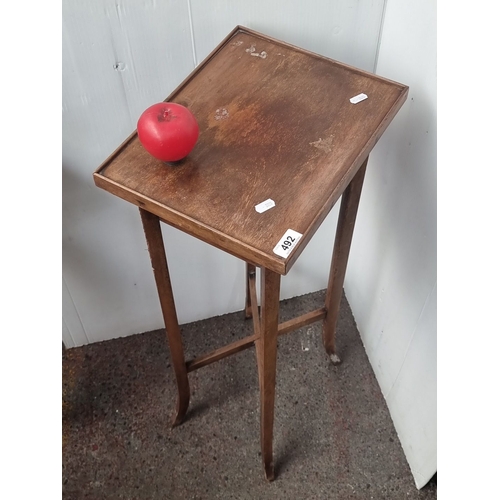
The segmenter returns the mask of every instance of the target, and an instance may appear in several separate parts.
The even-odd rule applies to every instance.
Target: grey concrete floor
[[[329,362],[321,343],[321,322],[279,338],[276,396],[274,448],[276,480],[270,484],[265,480],[260,456],[258,383],[254,347],[189,374],[192,398],[186,421],[172,430],[170,424],[176,399],[176,389],[164,332],[160,330],[67,350],[63,354],[63,391],[62,412],[63,450],[62,492],[64,499],[415,499],[437,499],[437,478],[417,491],[383,397],[367,358],[348,304],[344,297],[337,329],[338,347],[343,363],[335,367]],[[182,329],[187,358],[198,355],[250,334],[252,324],[239,312],[184,325]],[[285,320],[322,306],[324,290],[282,302],[280,316]]]

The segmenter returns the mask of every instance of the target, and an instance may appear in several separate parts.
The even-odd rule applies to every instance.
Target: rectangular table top
[[[226,38],[186,79],[166,100],[184,105],[192,111],[198,121],[200,132],[197,144],[187,158],[177,165],[166,164],[150,156],[141,145],[135,131],[93,174],[96,185],[159,216],[165,222],[251,263],[265,267],[281,274],[287,273],[406,99],[409,87],[290,45],[238,25]],[[274,200],[274,207],[260,213],[254,207],[268,199]],[[349,100],[362,93],[368,96],[355,105]],[[282,240],[288,230],[295,231],[288,240],[293,248]],[[274,252],[281,247],[282,256]]]

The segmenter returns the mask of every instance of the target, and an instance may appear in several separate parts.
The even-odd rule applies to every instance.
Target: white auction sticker
[[[288,229],[273,250],[274,253],[280,256],[285,258],[289,255],[291,251],[296,245],[302,236],[303,235],[291,229]]]
[[[350,98],[350,102],[353,104],[356,104],[368,98],[368,97],[366,94],[362,93]]]
[[[262,213],[275,206],[275,202],[271,199],[268,199],[255,206],[255,210],[259,213]]]

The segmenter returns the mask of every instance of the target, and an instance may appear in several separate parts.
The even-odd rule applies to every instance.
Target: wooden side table
[[[200,125],[200,136],[195,148],[181,164],[171,165],[155,160],[142,148],[135,131],[94,173],[95,185],[139,207],[157,286],[178,388],[178,401],[173,425],[181,423],[187,411],[190,395],[188,373],[254,345],[257,353],[261,411],[261,447],[266,479],[274,479],[272,442],[274,413],[277,337],[322,319],[324,346],[333,364],[341,362],[335,351],[335,329],[352,235],[369,153],[407,98],[408,87],[287,44],[238,25],[166,100],[184,105],[194,113]],[[235,256],[246,262],[246,293],[245,316],[253,319],[254,334],[192,360],[185,360],[160,223],[164,222]],[[332,259],[325,306],[283,324],[278,324],[280,280],[290,269],[333,206],[342,195],[342,200]],[[261,269],[261,306],[259,312],[256,285],[256,267]]]

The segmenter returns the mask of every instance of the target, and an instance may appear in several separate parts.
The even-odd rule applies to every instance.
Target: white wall
[[[93,171],[135,128],[137,119],[146,107],[165,98],[238,23],[368,70],[374,69],[384,4],[383,0],[362,0],[322,2],[316,6],[301,0],[243,2],[187,0],[180,1],[92,0],[66,0],[63,4],[63,288],[64,340],[68,347],[156,329],[163,324],[139,216],[136,208],[95,187],[92,178]],[[166,226],[164,232],[176,297],[179,319],[183,323],[241,309],[244,303],[244,267],[240,261]],[[283,283],[282,299],[325,288],[338,208],[336,207]]]
[[[383,24],[385,0],[344,0],[313,2],[291,0],[242,2],[189,0],[102,0],[65,0],[63,8],[63,341],[70,347],[160,328],[163,324],[149,259],[137,209],[93,185],[92,172],[133,130],[142,109],[165,98],[238,23],[346,63],[374,71],[380,44],[377,73],[409,85],[412,101],[408,101],[375,150],[369,165],[345,288],[371,360],[387,400],[418,485],[433,465],[433,434],[422,437],[421,424],[408,420],[408,411],[421,413],[424,422],[435,415],[432,407],[412,409],[406,404],[419,400],[432,386],[432,351],[435,328],[431,290],[435,283],[434,250],[435,242],[435,181],[432,176],[435,168],[435,73],[427,71],[435,50],[434,24],[418,23],[433,10],[434,0],[415,3],[389,1]],[[243,263],[169,227],[163,227],[180,323],[188,322],[242,309],[244,301]],[[325,288],[339,206],[335,207],[282,284],[282,299]],[[430,449],[431,458],[426,470],[418,459]],[[421,358],[425,358],[431,369],[422,374]],[[419,448],[417,463],[411,449]]]
[[[409,85],[410,89],[408,100],[372,153],[358,215],[345,285],[346,295],[350,304],[369,358],[389,408],[406,455],[418,486],[423,486],[437,469],[436,446],[436,283],[436,43],[436,0],[415,1],[409,0],[388,0],[386,9],[376,73]]]

